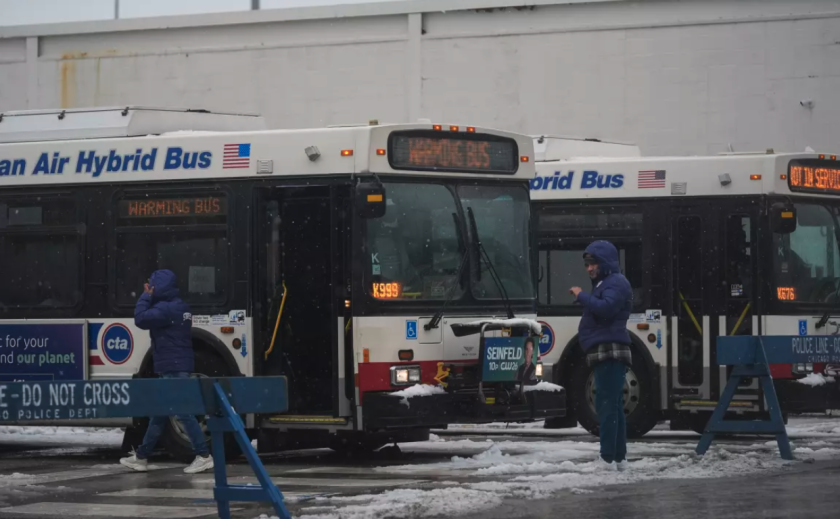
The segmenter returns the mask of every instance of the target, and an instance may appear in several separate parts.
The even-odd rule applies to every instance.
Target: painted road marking
[[[153,518],[158,519],[162,517],[176,519],[212,516],[217,515],[217,507],[195,507],[157,506],[130,504],[117,505],[111,504],[97,504],[54,502],[41,502],[24,505],[4,508],[0,509],[0,513],[5,513],[25,515],[56,516],[88,516],[111,517]],[[242,510],[232,508],[231,510]]]
[[[356,479],[352,480],[346,479],[310,478],[272,478],[272,481],[282,490],[288,486],[336,487],[347,487],[351,488],[360,487],[389,487],[427,482],[423,480],[395,479]],[[241,477],[229,477],[229,484],[258,484],[257,479],[253,477],[239,476]],[[192,484],[211,485],[215,485],[215,480],[209,479],[193,479]]]
[[[214,500],[214,495],[213,490],[207,489],[185,488],[139,488],[120,491],[109,492],[98,494],[98,496],[119,497],[161,498],[192,499],[199,499]],[[284,497],[288,500],[294,500],[305,497],[321,495],[304,492],[283,492]]]

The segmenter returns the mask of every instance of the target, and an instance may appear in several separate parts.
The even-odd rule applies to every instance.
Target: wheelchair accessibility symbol
[[[406,320],[406,340],[417,340],[417,320]]]

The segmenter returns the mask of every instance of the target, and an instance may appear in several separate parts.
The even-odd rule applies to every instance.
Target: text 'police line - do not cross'
[[[165,416],[187,414],[208,416],[207,424],[212,437],[212,454],[216,460],[214,495],[221,519],[230,519],[230,501],[261,501],[270,502],[278,516],[284,519],[290,518],[280,491],[272,482],[250,442],[239,414],[257,414],[286,412],[288,408],[287,381],[285,377],[232,378],[140,379],[121,381],[62,381],[0,382],[0,423],[24,420],[67,420],[81,418],[115,418]],[[231,432],[261,485],[227,485],[223,434]]]

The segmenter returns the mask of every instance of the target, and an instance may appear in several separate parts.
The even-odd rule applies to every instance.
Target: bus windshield
[[[836,207],[814,202],[795,203],[797,218],[797,226],[795,231],[789,234],[774,234],[774,275],[777,300],[804,303],[815,303],[832,302],[840,279],[840,251],[838,251]]]
[[[459,219],[468,206],[472,208],[480,238],[510,299],[533,298],[528,250],[529,208],[528,194],[525,188],[475,185],[453,187],[442,184],[397,183],[386,182],[386,213],[382,218],[367,220],[367,257],[370,263],[364,267],[370,280],[367,292],[377,300],[443,300],[450,296],[455,301],[465,296],[465,289],[470,289],[474,298],[495,299],[502,297],[483,263],[481,278],[470,287],[466,285],[468,265],[460,283],[457,274],[466,250],[468,238],[464,235],[466,227]]]

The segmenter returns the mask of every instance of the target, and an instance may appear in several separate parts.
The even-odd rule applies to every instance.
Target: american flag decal
[[[250,144],[225,144],[223,151],[223,160],[222,165],[223,169],[231,169],[250,168]]]
[[[638,189],[663,188],[666,186],[666,170],[648,170],[646,171],[639,171],[638,176]]]

